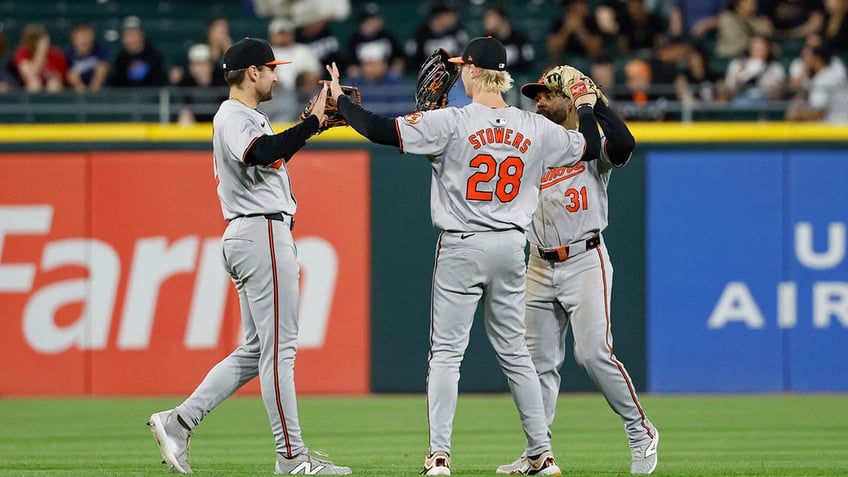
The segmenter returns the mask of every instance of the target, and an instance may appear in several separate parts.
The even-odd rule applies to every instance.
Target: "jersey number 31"
[[[522,159],[516,156],[509,156],[499,163],[491,154],[479,154],[470,160],[469,166],[478,170],[470,176],[467,181],[466,199],[478,201],[493,201],[493,194],[501,202],[510,202],[518,195],[524,166]],[[481,190],[481,185],[486,184],[493,180],[497,176],[494,193],[491,190],[491,185]]]

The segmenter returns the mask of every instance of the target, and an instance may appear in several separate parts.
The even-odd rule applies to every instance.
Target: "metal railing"
[[[187,88],[165,87],[161,88],[141,88],[105,89],[96,93],[77,93],[70,91],[53,94],[43,93],[31,94],[18,90],[0,94],[0,124],[27,123],[149,122],[164,124],[176,123],[182,109],[189,109],[199,122],[210,121],[221,101],[227,98],[227,87],[209,88]],[[756,105],[739,105],[728,102],[715,102],[700,100],[678,100],[668,86],[654,88],[663,97],[641,104],[619,99],[613,101],[613,108],[629,120],[658,120],[683,122],[721,120],[781,120],[788,104],[785,100],[762,102]],[[378,87],[374,90],[363,88],[363,102],[368,109],[378,114],[393,116],[414,110],[414,86],[406,84],[397,86]],[[309,93],[278,92],[272,100],[261,105],[260,109],[267,113],[273,121],[296,121],[309,99]],[[506,94],[508,103],[530,110],[534,109],[534,102],[520,94],[518,86]],[[517,80],[516,85],[523,84]]]

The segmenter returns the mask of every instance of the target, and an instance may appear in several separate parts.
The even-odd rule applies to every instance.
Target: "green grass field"
[[[654,476],[827,476],[848,475],[848,395],[704,396],[645,396],[641,401],[660,431],[659,465]],[[61,399],[28,400],[0,399],[0,476],[113,476],[168,475],[145,421],[152,412],[172,407],[176,399]],[[299,404],[305,440],[310,447],[328,452],[332,460],[351,467],[355,475],[382,476],[417,475],[428,443],[424,395],[405,396],[343,397],[302,397]],[[231,398],[207,417],[192,440],[192,464],[195,474],[213,476],[272,474],[275,455],[264,409],[257,398]],[[554,431],[554,451],[565,476],[629,475],[629,451],[621,424],[600,395],[563,394],[560,399]],[[508,395],[464,395],[460,396],[454,429],[452,459],[453,475],[493,475],[497,465],[513,460],[522,451],[524,442],[513,403]]]

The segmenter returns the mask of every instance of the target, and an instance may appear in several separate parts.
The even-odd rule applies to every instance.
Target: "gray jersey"
[[[528,232],[528,241],[543,248],[557,247],[588,239],[604,230],[608,224],[608,198],[607,191],[613,165],[609,160],[603,147],[599,159],[591,161],[581,161],[572,166],[556,167],[546,170],[542,176],[541,185],[540,203],[533,217],[531,226]],[[602,135],[601,143],[605,146],[605,136]]]
[[[244,155],[255,140],[264,135],[274,135],[267,116],[258,110],[250,108],[235,100],[228,100],[222,103],[213,120],[213,147],[214,167],[217,184],[217,191],[225,220],[231,220],[236,217],[254,214],[268,214],[281,212],[293,217],[296,211],[296,202],[292,192],[291,184],[285,162],[282,158],[270,165],[249,167],[244,162]]]
[[[539,178],[549,166],[570,166],[579,160],[585,149],[585,139],[580,132],[567,130],[540,115],[512,107],[493,109],[475,102],[461,108],[449,108],[406,115],[396,120],[401,142],[401,151],[429,156],[432,169],[431,194],[431,213],[434,226],[443,230],[480,231],[516,228],[527,230],[539,198],[539,182],[533,179],[521,182],[521,178]]]

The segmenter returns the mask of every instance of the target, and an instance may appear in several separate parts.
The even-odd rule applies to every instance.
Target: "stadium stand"
[[[205,40],[206,20],[220,15],[228,19],[232,39],[250,35],[265,37],[269,20],[249,14],[242,1],[164,0],[139,1],[129,0],[74,0],[38,1],[0,0],[0,21],[12,53],[19,43],[21,31],[28,23],[40,23],[46,27],[53,43],[63,49],[68,46],[69,33],[76,23],[90,22],[96,29],[99,38],[114,57],[120,46],[120,30],[124,18],[131,15],[139,17],[148,40],[163,54],[166,69],[176,66],[185,67],[187,50],[192,45]],[[71,122],[105,120],[173,122],[176,108],[172,89],[117,93],[106,88],[103,92],[77,94],[70,91],[44,97],[43,93],[33,95],[0,93],[0,122],[38,121],[43,122]],[[563,13],[561,2],[550,0],[518,0],[504,1],[471,0],[452,2],[459,12],[464,30],[472,37],[482,35],[482,17],[487,7],[503,3],[510,12],[512,25],[525,33],[537,52],[534,72],[540,72],[545,65],[546,39],[552,22]],[[777,102],[759,110],[734,110],[726,105],[701,102],[693,105],[671,100],[669,106],[679,112],[670,118],[683,120],[748,119],[769,120],[779,119],[786,104]],[[378,0],[388,30],[403,43],[427,15],[430,2],[407,0]],[[329,24],[333,33],[343,44],[354,33],[362,2],[352,2],[352,15],[346,20]],[[780,60],[786,67],[800,52],[804,40],[780,41]],[[713,77],[722,77],[727,67],[728,59],[707,58],[707,67]],[[623,68],[628,58],[613,56],[616,86],[620,87],[624,80]],[[702,51],[710,51],[716,39],[713,32],[694,45]],[[529,107],[528,101],[516,93],[508,98],[514,104]],[[516,77],[516,83],[535,80],[538,73]],[[589,65],[588,58],[572,58],[574,64]],[[602,4],[604,0],[590,0],[593,9]],[[412,85],[415,79],[411,74],[405,79]]]

